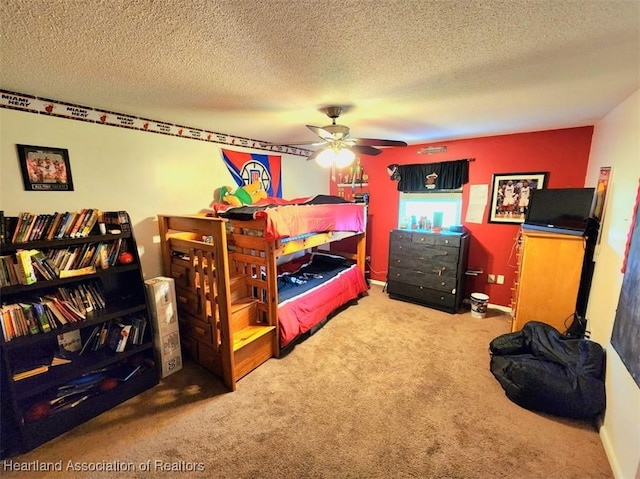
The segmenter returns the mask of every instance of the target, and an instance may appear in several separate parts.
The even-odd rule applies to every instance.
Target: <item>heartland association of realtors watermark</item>
[[[65,471],[74,472],[205,472],[205,464],[200,462],[176,461],[150,460],[139,462],[128,462],[116,460],[110,461],[84,462],[78,462],[70,460],[66,462],[62,460],[56,461],[24,461],[2,460],[1,472],[61,472]]]

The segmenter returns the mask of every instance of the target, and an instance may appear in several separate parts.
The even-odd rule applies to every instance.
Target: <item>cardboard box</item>
[[[164,277],[158,277],[144,281],[146,288],[154,335],[154,345],[157,355],[160,360],[160,369],[162,378],[182,369],[182,361],[175,289],[175,283],[172,278]]]
[[[177,309],[177,303],[175,291],[175,283],[172,278],[164,277],[157,277],[145,281],[150,311],[154,320],[156,320],[158,330],[172,330],[176,328],[178,324]]]

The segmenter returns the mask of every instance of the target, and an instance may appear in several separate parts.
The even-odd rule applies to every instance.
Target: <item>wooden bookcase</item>
[[[16,252],[23,250],[39,250],[47,255],[62,249],[81,250],[87,245],[121,245],[121,249],[130,252],[129,262],[121,264],[115,252],[111,264],[96,261],[95,268],[69,272],[49,280],[40,277],[32,284],[8,284],[5,280],[0,290],[3,308],[0,352],[2,356],[0,395],[1,407],[1,434],[0,453],[5,457],[28,451],[154,386],[159,380],[154,348],[152,327],[135,239],[126,212],[120,212],[120,223],[116,233],[101,234],[97,225],[86,237],[4,244],[0,245],[0,255],[16,260]],[[54,325],[48,333],[39,321],[36,326],[16,336],[7,331],[12,316],[5,309],[14,304],[39,305],[52,296],[62,297],[62,290],[71,293],[77,301],[86,300],[79,312],[85,317],[64,324],[54,321]],[[62,334],[80,336],[80,346],[87,346],[82,353],[62,351],[58,341]],[[117,340],[122,337],[122,326],[132,324],[123,352],[116,352]],[[64,364],[50,365],[53,357],[65,357],[70,361]],[[24,370],[37,373],[20,379],[16,374]],[[91,298],[85,293],[91,289],[97,294]],[[99,341],[100,333],[104,330],[104,341]],[[97,301],[101,293],[104,305]],[[92,299],[99,304],[91,305]]]

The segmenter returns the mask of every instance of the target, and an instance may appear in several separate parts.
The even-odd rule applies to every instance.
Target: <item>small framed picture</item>
[[[546,181],[547,172],[538,172],[536,173],[516,173],[512,174],[502,173],[493,175],[491,195],[491,201],[489,211],[489,223],[516,224],[523,223],[525,219],[528,209],[531,191],[535,189],[542,189]]]
[[[25,191],[73,191],[73,185],[68,152],[67,149],[37,146],[23,145],[18,144],[17,147]]]

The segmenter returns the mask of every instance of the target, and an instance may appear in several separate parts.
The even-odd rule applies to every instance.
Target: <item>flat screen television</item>
[[[529,206],[525,217],[524,228],[541,230],[565,234],[584,235],[589,223],[589,219],[592,215],[595,197],[595,188],[564,188],[560,189],[548,189],[532,190]]]

